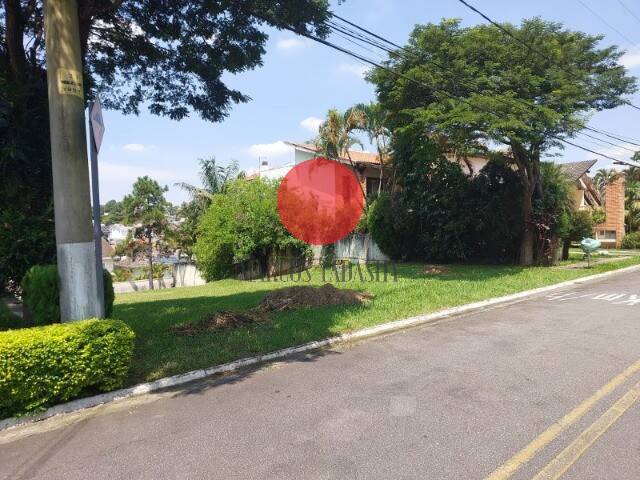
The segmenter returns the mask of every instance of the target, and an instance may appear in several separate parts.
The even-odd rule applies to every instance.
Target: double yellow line
[[[594,407],[598,402],[628,380],[631,376],[640,371],[640,359],[612,379],[591,396],[578,405],[566,415],[543,432],[505,463],[488,476],[485,480],[504,480],[508,478],[565,430],[575,423]],[[585,430],[541,471],[535,476],[534,480],[558,479],[614,422],[640,398],[640,382],[623,396],[605,413],[589,427]]]

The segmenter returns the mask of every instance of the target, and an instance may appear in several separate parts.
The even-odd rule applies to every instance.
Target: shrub
[[[134,333],[125,323],[115,320],[92,320],[0,332],[0,418],[38,411],[56,403],[63,402],[87,393],[109,391],[121,386],[128,372],[134,348]]]
[[[285,228],[280,219],[278,212],[278,182],[260,179],[250,181],[238,179],[226,185],[224,193],[218,193],[213,196],[212,204],[204,214],[198,227],[199,235],[194,250],[198,265],[207,281],[216,280],[233,274],[233,265],[250,260],[257,260],[263,273],[267,270],[268,258],[282,251],[290,251],[306,255],[309,251],[309,246],[293,237]]]
[[[406,225],[404,222],[398,222],[401,212],[401,208],[392,204],[391,196],[384,192],[377,197],[369,207],[368,220],[368,228],[373,239],[380,249],[384,253],[393,259],[400,259],[407,254],[403,239],[407,237],[405,229]]]
[[[26,322],[38,326],[60,322],[59,291],[59,285],[57,269],[56,265],[48,265],[42,266],[38,265],[31,268],[22,280],[23,304]],[[107,317],[111,315],[115,296],[111,274],[107,270],[103,270],[104,287],[105,313]]]
[[[626,235],[623,239],[622,244],[622,248],[627,249],[640,249],[640,232],[634,232]]]
[[[12,329],[21,328],[24,326],[23,319],[16,315],[12,313],[6,305],[0,300],[0,331],[3,331]]]
[[[34,325],[44,325],[60,322],[59,294],[59,283],[56,265],[36,265],[29,269],[22,280],[21,285],[23,292],[23,304],[25,319],[30,323]]]
[[[104,269],[103,270],[104,295],[105,315],[107,317],[111,317],[113,310],[113,306],[115,298],[115,294],[113,286],[113,280],[112,276],[108,270]]]

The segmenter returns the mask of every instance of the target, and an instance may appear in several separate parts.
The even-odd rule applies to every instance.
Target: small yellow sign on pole
[[[57,75],[59,95],[73,95],[83,99],[84,98],[83,91],[83,85],[82,72],[75,70],[63,68],[57,68]]]

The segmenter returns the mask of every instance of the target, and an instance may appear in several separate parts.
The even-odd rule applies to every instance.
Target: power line
[[[479,15],[504,33],[518,42],[534,53],[536,53],[544,58],[548,61],[555,64],[556,62],[544,53],[527,43],[482,12],[464,0],[457,0],[461,3]],[[625,104],[635,109],[640,110],[640,107],[628,100],[622,99],[621,101]],[[582,3],[582,0],[576,0],[578,1]],[[557,66],[561,67],[563,66],[559,65]]]
[[[384,70],[392,74],[428,89],[435,93],[439,93],[443,94],[447,97],[466,104],[491,115],[497,116],[497,114],[487,109],[474,105],[466,99],[456,96],[444,90],[439,90],[434,88],[427,84],[410,77],[404,74],[397,72],[390,68],[352,51],[328,41],[313,34],[296,28],[288,24],[279,23],[280,27],[338,51],[357,59],[370,65]],[[620,160],[605,154],[597,152],[588,148],[568,141],[556,135],[549,135],[549,137],[572,146],[614,161],[620,161]],[[256,17],[264,21],[268,21],[268,19],[254,12],[250,12]],[[371,32],[373,36],[384,41],[387,41],[378,35]],[[359,29],[366,30],[350,22],[345,21]],[[341,18],[334,14],[331,16]]]
[[[575,0],[579,3],[587,10],[598,19],[611,30],[617,34],[631,45],[635,45],[636,43],[610,23],[603,17],[600,15],[587,4],[582,0]]]
[[[636,150],[631,149],[625,146],[624,146],[598,138],[589,134],[583,132],[579,132],[579,135],[580,134],[603,143],[614,146],[618,148],[626,150],[635,154]]]
[[[618,3],[634,18],[639,22],[640,22],[640,18],[639,16],[635,14],[635,12],[630,9],[622,0],[618,0]]]
[[[424,87],[426,87],[434,92],[439,92],[452,99],[465,103],[473,108],[476,108],[492,115],[498,116],[493,112],[479,107],[464,99],[451,94],[443,90],[434,89],[430,86],[385,66],[379,64],[369,59],[367,59],[323,39],[314,36],[305,32],[298,32],[292,28],[288,28],[289,30],[299,34],[349,55],[351,55],[374,66],[379,68]],[[619,161],[619,159],[613,157],[590,149],[562,138],[555,135],[550,135],[549,137],[572,146],[614,161]],[[378,38],[382,38],[375,34],[372,34]]]
[[[401,56],[398,52],[377,41],[367,38],[353,30],[347,27],[343,27],[334,22],[330,22],[330,29],[337,29],[347,35],[355,35],[359,39],[364,42],[377,47],[392,55]],[[341,17],[336,14],[331,15],[343,22],[348,24],[365,33],[414,56],[422,60],[422,58],[412,51],[368,30]],[[607,137],[640,147],[640,143],[633,143],[640,141],[635,139],[626,139],[614,133],[608,132],[590,127],[582,123],[578,122],[578,126],[582,128]],[[443,70],[447,70],[444,66],[432,59],[425,60]],[[513,99],[530,109],[531,105],[523,99]],[[498,98],[497,100],[505,105],[512,106],[508,102]],[[474,85],[472,90],[478,91],[478,87]],[[469,83],[462,83],[463,86],[469,86]]]

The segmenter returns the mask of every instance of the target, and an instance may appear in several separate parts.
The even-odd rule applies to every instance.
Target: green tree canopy
[[[251,100],[246,94],[225,83],[225,72],[236,74],[261,66],[268,37],[265,28],[289,25],[301,31],[324,37],[327,32],[324,22],[328,15],[328,2],[324,0],[217,0],[213,1],[77,0],[86,100],[100,94],[104,107],[137,114],[144,105],[151,113],[179,120],[193,113],[209,121],[222,121],[234,104]],[[18,283],[22,275],[33,263],[18,250],[31,251],[33,261],[53,262],[55,257],[53,221],[51,161],[50,157],[44,41],[43,0],[8,0],[0,2],[0,208],[1,222],[12,233],[0,236],[0,262],[8,262],[2,272],[11,272],[8,279]],[[4,239],[22,238],[21,245]],[[40,226],[38,233],[29,229],[35,225]],[[29,222],[20,218],[27,215]]]
[[[412,33],[405,51],[392,53],[384,68],[375,68],[369,78],[375,85],[381,107],[389,112],[388,123],[395,133],[411,126],[422,133],[422,141],[434,141],[434,136],[443,135],[449,140],[449,151],[465,151],[499,145],[506,147],[510,158],[515,162],[522,187],[522,237],[520,260],[522,264],[532,264],[535,258],[534,200],[545,195],[541,182],[540,161],[542,154],[564,145],[559,139],[572,137],[579,131],[590,113],[616,107],[624,103],[624,96],[636,90],[635,78],[628,76],[618,61],[623,52],[615,47],[599,48],[599,42],[604,38],[566,29],[560,24],[535,18],[523,21],[519,26],[503,24],[519,40],[533,46],[538,54],[490,24],[464,28],[458,20],[444,20],[439,24],[418,25]]]

